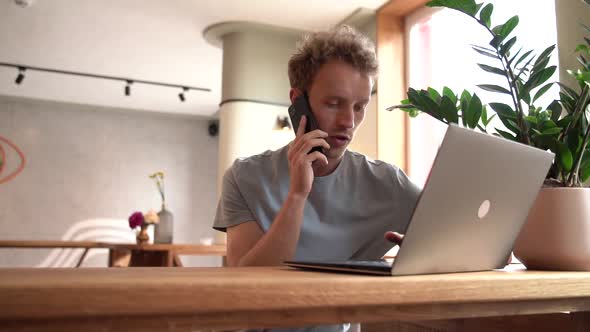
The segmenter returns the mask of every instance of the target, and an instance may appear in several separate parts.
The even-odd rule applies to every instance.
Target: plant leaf
[[[537,59],[537,60],[534,65],[535,66],[542,61],[550,57],[550,55],[553,51],[555,49],[555,45],[551,45],[542,52]]]
[[[457,124],[458,122],[458,111],[456,107],[456,104],[452,102],[450,98],[446,96],[443,96],[441,100],[441,104],[440,106],[441,112],[446,120],[450,123],[454,123]]]
[[[483,55],[494,59],[498,59],[498,56],[494,53],[489,52],[481,50],[474,48],[473,49],[478,53]]]
[[[482,112],[482,104],[480,98],[475,94],[474,94],[470,101],[468,108],[469,109],[467,119],[467,124],[470,128],[474,129],[477,125],[481,116]]]
[[[483,104],[481,117],[483,125],[486,127],[489,122],[487,116],[487,107],[484,105]]]
[[[519,56],[522,51],[523,48],[522,47],[513,55],[512,56],[508,61],[508,66],[510,66],[513,61]]]
[[[474,0],[432,0],[427,3],[426,6],[431,7],[445,7],[461,11],[471,16],[475,16],[477,12],[477,6]]]
[[[499,49],[498,49],[500,45],[505,38],[499,35],[495,35],[492,40],[491,40],[489,44],[497,51],[499,51]]]
[[[579,128],[573,128],[571,129],[570,129],[566,137],[566,141],[569,149],[575,154],[577,154],[581,145],[582,138],[580,134]]]
[[[580,55],[577,59],[578,62],[582,65],[585,70],[590,70],[590,62],[587,62],[584,57]]]
[[[561,114],[562,108],[558,101],[556,100],[555,100],[547,107],[551,112],[551,120],[557,123]]]
[[[480,68],[487,72],[493,73],[496,74],[503,76],[506,76],[506,72],[503,70],[499,68],[498,68],[483,64],[477,64]]]
[[[516,113],[509,105],[501,103],[489,103],[490,107],[502,118],[516,119],[517,117]]]
[[[557,142],[558,153],[558,157],[559,163],[563,169],[567,172],[571,171],[571,170],[573,163],[573,157],[571,152],[565,144],[561,142]]]
[[[557,67],[555,66],[551,66],[533,74],[529,79],[520,92],[521,99],[522,97],[523,99],[525,95],[530,93],[531,90],[546,82],[555,72]]]
[[[496,132],[498,133],[503,137],[510,140],[515,141],[516,141],[516,137],[513,135],[505,131],[501,130],[497,128],[495,128]]]
[[[516,42],[517,41],[517,37],[512,37],[512,38],[503,44],[501,45],[499,53],[503,56],[504,56],[509,53],[509,52],[511,48]]]
[[[457,97],[454,93],[450,88],[445,86],[444,88],[443,86],[443,95],[449,97],[454,104],[457,104]]]
[[[534,58],[534,56],[530,58],[526,63],[519,71],[519,72],[516,77],[515,80],[519,80],[521,75],[526,71],[528,70],[528,67],[530,63],[531,63]]]
[[[476,4],[476,11],[475,13],[479,12],[479,11],[483,5],[483,3],[478,3],[480,4]]]
[[[533,51],[534,50],[530,50],[526,52],[525,52],[518,60],[514,65],[515,68],[530,55]],[[514,59],[514,58],[510,61],[509,66]]]
[[[571,114],[575,109],[575,101],[570,97],[566,94],[562,92],[559,93],[560,97],[560,101],[563,106],[566,110],[568,114]]]
[[[396,109],[405,110],[413,109],[417,108],[413,105],[409,104],[399,104],[401,105],[396,105],[386,108],[386,110],[391,111]]]
[[[537,91],[533,98],[532,103],[533,103],[544,94],[552,87],[553,83],[548,83]]]
[[[511,33],[518,24],[519,22],[519,18],[516,14],[503,24],[495,27],[491,30],[503,39],[504,39]]]
[[[440,109],[437,103],[431,99],[427,91],[423,90],[419,92],[411,88],[408,92],[408,96],[412,104],[416,105],[418,109],[445,123],[445,121],[440,113]]]
[[[476,85],[480,88],[487,91],[496,92],[507,94],[511,94],[510,91],[503,87],[496,85],[485,84],[481,85]]]
[[[533,66],[531,70],[531,75],[533,75],[546,67],[550,60],[550,58],[546,58],[540,62],[537,61]]]
[[[471,47],[474,48],[489,52],[495,54],[496,50],[491,48],[488,48],[484,46],[474,45],[476,44],[470,44]]]
[[[567,127],[572,120],[572,115],[568,114],[558,121],[557,120],[557,125],[561,127]]]
[[[491,25],[491,15],[493,11],[493,4],[489,3],[485,6],[484,6],[480,13],[480,21],[484,24],[489,28]]]
[[[561,132],[562,128],[558,127],[551,127],[546,129],[541,132],[542,135],[552,135],[557,134]]]
[[[590,177],[590,158],[583,162],[580,168],[580,172],[579,176],[582,183],[586,182]],[[586,152],[584,155],[584,156],[588,155],[587,150]]]
[[[517,120],[517,115],[515,111],[508,105],[501,103],[491,103],[489,104],[499,117],[501,121],[505,126],[507,128],[516,134],[520,134],[520,129],[513,120]]]
[[[435,101],[438,105],[440,103],[441,99],[441,95],[434,89],[430,87],[428,87],[428,93],[431,99]]]
[[[534,86],[533,85],[533,89],[538,86],[539,86],[547,81],[555,72],[557,68],[556,66],[550,66],[540,71],[533,76],[537,76],[539,77],[534,77],[537,79]]]
[[[564,91],[569,97],[575,99],[579,99],[580,97],[578,93],[574,90],[570,88],[564,84],[557,82],[557,83]]]
[[[493,118],[497,116],[497,115],[495,112],[493,115],[488,118],[485,124],[486,127],[490,124]],[[485,107],[484,108],[485,110]]]
[[[531,123],[536,124],[538,123],[538,121],[536,117],[532,116],[525,116],[525,120],[526,120]]]
[[[460,102],[462,113],[462,123],[464,127],[467,127],[467,120],[469,112],[469,105],[471,98],[471,94],[466,90],[464,90],[461,95],[461,104]]]

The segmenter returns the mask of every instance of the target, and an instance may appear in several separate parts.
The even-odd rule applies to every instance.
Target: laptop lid
[[[504,266],[531,207],[542,185],[554,157],[553,153],[491,135],[481,133],[452,124],[448,128],[410,222],[402,245],[392,267],[391,275],[402,275],[490,270]]]

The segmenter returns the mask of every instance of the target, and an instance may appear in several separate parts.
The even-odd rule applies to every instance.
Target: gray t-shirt
[[[400,169],[385,162],[372,160],[363,155],[347,150],[341,162],[333,173],[322,177],[315,177],[311,192],[305,204],[303,221],[295,259],[379,259],[394,246],[384,238],[384,232],[389,231],[405,232],[408,223],[421,190]],[[276,151],[269,151],[247,158],[237,159],[224,175],[221,195],[213,227],[224,232],[227,228],[249,221],[256,221],[264,232],[268,231],[288,194],[290,182],[288,159],[287,160],[288,145]],[[343,325],[304,329],[294,329],[290,331],[343,331]]]

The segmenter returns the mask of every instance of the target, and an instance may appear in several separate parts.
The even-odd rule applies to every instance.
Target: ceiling
[[[218,109],[221,93],[222,50],[207,43],[201,32],[211,24],[236,20],[257,22],[304,30],[327,28],[343,20],[359,7],[378,9],[386,0],[131,0],[35,0],[30,7],[18,7],[13,0],[0,0],[0,62],[22,64],[32,66],[209,88],[211,92],[190,91],[186,95],[186,102],[182,103],[178,97],[181,89],[134,84],[129,97],[124,96],[124,83],[120,82],[28,71],[21,85],[14,84],[18,70],[0,66],[0,95],[7,95],[94,105],[172,113],[198,115],[208,117],[213,116]]]

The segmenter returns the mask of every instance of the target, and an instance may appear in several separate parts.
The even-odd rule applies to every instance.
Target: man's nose
[[[352,106],[341,109],[338,115],[338,122],[339,126],[352,129],[355,125],[354,120],[354,111]]]

